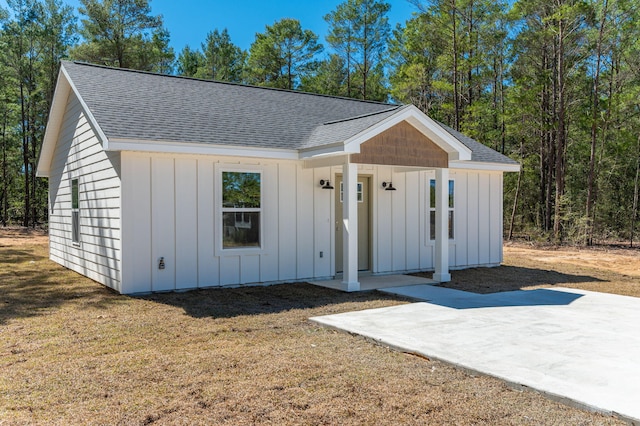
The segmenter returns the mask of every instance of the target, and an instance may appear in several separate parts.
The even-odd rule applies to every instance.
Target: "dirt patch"
[[[507,245],[504,250],[505,254],[505,258],[512,257],[528,257],[530,260],[550,265],[559,265],[563,264],[610,271],[618,274],[640,278],[640,249],[606,248],[599,247],[589,248],[573,248],[539,249],[516,245]]]
[[[489,293],[552,287],[565,287],[640,297],[640,249],[604,248],[558,248],[554,247],[542,248],[528,247],[522,244],[510,244],[504,246],[504,260],[501,266],[493,268],[475,268],[452,272],[452,281],[441,285],[445,287],[485,294]],[[430,273],[423,276],[430,277]]]
[[[48,243],[48,234],[46,230],[39,228],[11,227],[0,227],[0,247],[21,246],[28,244],[34,244],[39,245]]]

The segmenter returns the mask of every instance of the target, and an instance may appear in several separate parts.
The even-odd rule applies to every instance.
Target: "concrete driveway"
[[[383,290],[426,301],[399,306],[312,318],[317,323],[366,336],[403,351],[420,354],[505,380],[510,383],[530,387],[550,396],[589,409],[614,414],[640,425],[640,298],[622,296],[563,288],[508,292],[483,295],[425,285],[418,285]]]

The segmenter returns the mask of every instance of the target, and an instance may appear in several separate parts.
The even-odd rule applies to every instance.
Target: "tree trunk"
[[[591,146],[589,166],[587,190],[586,211],[586,222],[585,242],[588,246],[593,244],[593,226],[592,213],[595,196],[595,184],[596,180],[595,167],[596,150],[597,146],[599,106],[599,83],[602,52],[602,44],[607,14],[608,0],[604,0],[604,2],[596,49],[596,66],[594,74],[593,87],[593,95],[591,125]]]
[[[474,28],[473,23],[473,6],[474,8],[473,0],[471,0],[469,6],[469,11],[468,22],[467,26],[469,47],[468,54],[468,69],[467,73],[468,83],[468,99],[466,105],[470,106],[473,102],[473,58],[474,52],[473,45],[473,32]]]
[[[36,134],[36,124],[37,120],[36,113],[37,115],[36,106],[32,106],[31,109],[32,113],[31,120],[30,153],[29,158],[30,165],[29,174],[31,181],[31,209],[32,207],[31,216],[31,223],[34,228],[39,220],[38,215],[38,199],[37,195],[38,191],[36,172],[36,166],[38,138]],[[32,98],[31,94],[30,98]]]
[[[564,36],[565,37],[564,19],[559,19],[558,24],[557,51],[557,129],[555,157],[555,184],[554,229],[554,238],[557,243],[561,243],[563,236],[563,200],[565,184],[565,167],[566,145],[566,117],[565,68]]]
[[[454,129],[458,131],[460,130],[460,106],[458,66],[458,51],[457,36],[456,13],[456,0],[451,0],[452,35],[453,63],[453,74],[454,96]]]
[[[8,169],[7,160],[7,138],[6,131],[8,119],[8,112],[6,108],[4,112],[2,131],[2,186],[0,200],[0,207],[2,211],[1,220],[3,226],[7,227],[8,215],[8,184],[7,167]]]
[[[351,92],[351,49],[352,35],[350,30],[347,36],[346,56],[347,88],[347,97],[352,97]]]
[[[640,177],[640,135],[637,140],[636,166],[636,170],[634,182],[634,193],[630,224],[630,247],[633,248],[634,233],[635,227],[635,222],[637,215],[638,209]]]
[[[20,86],[21,117],[22,155],[23,153],[24,180],[24,209],[23,226],[28,227],[29,225],[30,201],[30,186],[29,163],[30,165],[29,156],[29,147],[27,123],[27,112],[25,106],[24,89],[24,85],[21,81]]]
[[[520,192],[521,187],[522,177],[524,173],[524,167],[522,164],[521,166],[518,177],[515,195],[514,196],[514,201],[511,214],[509,231],[508,240],[510,241],[512,240],[514,224]],[[524,141],[525,140],[521,139],[520,148],[520,158],[523,159],[524,157]]]
[[[367,82],[369,71],[369,64],[368,33],[368,22],[367,20],[368,16],[365,10],[365,14],[363,22],[364,26],[363,31],[363,45],[362,43],[363,51],[363,55],[362,78],[363,82],[362,97],[363,100],[366,100],[368,95],[367,90]]]

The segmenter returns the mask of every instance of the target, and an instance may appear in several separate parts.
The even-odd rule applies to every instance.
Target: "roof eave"
[[[119,138],[112,138],[109,142],[109,146],[108,151],[130,151],[163,153],[197,155],[211,155],[276,159],[295,160],[299,159],[298,151],[291,149],[285,149],[232,145],[223,145],[198,142],[188,142],[168,141],[146,140]]]
[[[329,156],[342,155],[350,153],[356,153],[360,151],[358,146],[358,151],[354,152],[348,152],[345,147],[345,142],[337,142],[316,147],[299,149],[299,159],[306,160],[318,157],[325,157]]]
[[[78,91],[64,66],[64,62],[62,62],[58,76],[50,113],[48,121],[46,126],[45,133],[36,171],[37,177],[49,177],[50,173],[51,165],[55,149],[59,136],[69,97],[72,91],[76,96],[81,105],[84,114],[102,144],[104,149],[108,149],[108,139],[98,124],[96,119]]]
[[[50,177],[51,162],[54,154],[56,144],[60,131],[63,118],[65,113],[69,95],[71,91],[71,87],[68,81],[68,77],[64,74],[61,67],[58,76],[51,107],[49,114],[42,145],[37,163],[36,174],[37,177]]]
[[[453,169],[459,169],[476,170],[489,171],[512,172],[519,172],[521,168],[520,164],[516,163],[501,163],[493,162],[471,161],[449,161],[449,167]]]

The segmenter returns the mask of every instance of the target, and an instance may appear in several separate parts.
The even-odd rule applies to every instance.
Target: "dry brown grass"
[[[396,352],[358,337],[318,327],[306,319],[313,316],[393,305],[407,301],[376,293],[346,294],[305,284],[282,285],[265,288],[220,289],[153,295],[142,298],[120,296],[95,283],[48,261],[44,244],[0,246],[0,424],[121,424],[125,425],[262,424],[489,424],[493,425],[546,424],[622,424],[619,420],[561,405],[534,393],[515,390],[492,378],[475,376],[442,363]]]
[[[578,288],[586,290],[640,297],[640,249],[600,248],[566,248],[551,247],[541,248],[531,247],[521,244],[509,244],[504,247],[504,261],[502,266],[495,268],[477,268],[452,272],[452,282],[443,285],[447,287],[479,293],[488,293],[549,287],[557,287]]]

